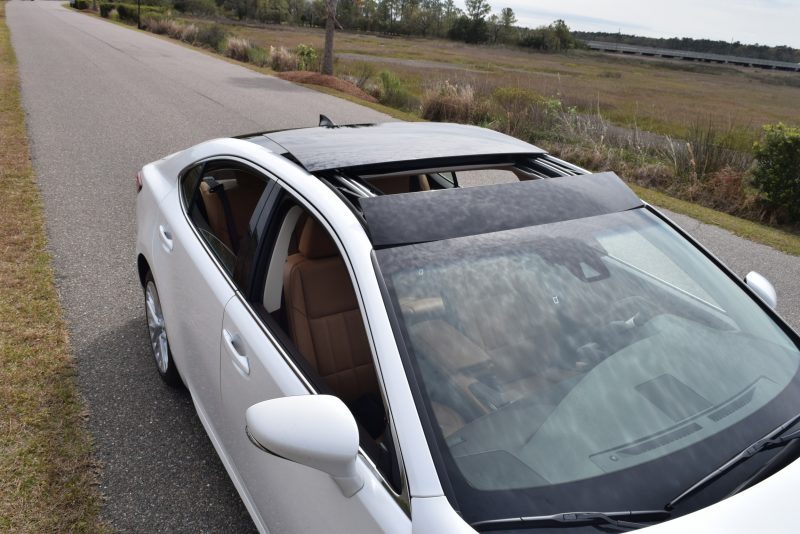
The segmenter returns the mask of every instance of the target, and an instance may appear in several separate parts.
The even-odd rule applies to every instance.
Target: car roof
[[[438,164],[456,160],[462,163],[478,162],[482,159],[510,156],[532,156],[546,154],[544,150],[504,134],[480,127],[455,124],[418,122],[389,122],[391,123],[338,126],[326,126],[253,134],[240,138],[260,145],[288,157],[312,173],[338,169],[378,166],[388,166],[413,162],[421,164]]]

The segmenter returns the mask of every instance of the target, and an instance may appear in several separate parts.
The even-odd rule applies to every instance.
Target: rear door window
[[[267,177],[249,166],[234,161],[219,160],[206,163],[189,170],[183,177],[181,187],[188,216],[225,271],[235,279],[238,286],[247,281],[247,274],[252,265],[259,237],[257,221],[267,197],[270,181]]]

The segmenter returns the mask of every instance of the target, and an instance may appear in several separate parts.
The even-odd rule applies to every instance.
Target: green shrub
[[[352,82],[358,87],[363,90],[365,89],[368,83],[375,75],[376,69],[373,63],[365,61],[354,63],[349,76],[353,78]]]
[[[84,10],[89,9],[89,2],[86,0],[75,0],[74,4],[73,5],[74,8],[80,10]]]
[[[317,51],[312,46],[303,44],[298,44],[295,49],[295,53],[298,61],[298,70],[304,70],[311,71],[318,70],[319,64]]]
[[[206,46],[216,51],[223,51],[228,37],[228,32],[220,26],[215,24],[199,26],[193,43]]]
[[[384,70],[380,72],[378,76],[381,83],[381,88],[377,98],[382,104],[399,109],[409,111],[419,107],[419,101],[412,95],[411,95],[398,76],[389,71]]]
[[[100,5],[99,3],[99,8],[101,17],[105,18],[109,18],[110,14],[111,11],[115,8],[115,4],[111,3],[101,3]]]
[[[765,136],[763,141],[755,144],[754,150],[756,165],[753,171],[753,185],[758,188],[770,204],[792,223],[800,221],[800,128],[790,127],[780,123],[776,125],[765,125],[764,130]]]
[[[204,16],[213,15],[217,13],[217,4],[212,0],[175,0],[174,7],[176,10],[181,12]]]
[[[135,4],[124,4],[120,3],[115,5],[120,20],[132,23],[136,23],[138,19],[138,6]],[[165,8],[147,5],[143,5],[140,7],[142,20],[148,17],[155,19],[164,16]]]
[[[548,52],[558,52],[575,48],[579,48],[581,44],[572,34],[570,29],[563,20],[557,20],[549,25],[525,31],[519,43],[521,46]]]
[[[268,51],[261,47],[255,46],[250,46],[247,50],[247,62],[260,67],[264,67],[269,66],[270,62],[270,57]]]

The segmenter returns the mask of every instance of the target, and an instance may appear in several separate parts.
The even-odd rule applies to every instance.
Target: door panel
[[[308,390],[237,295],[226,306],[222,329],[232,342],[223,341],[220,353],[223,431],[222,436],[225,447],[264,524],[272,533],[321,532],[410,532],[409,518],[359,456],[359,469],[366,477],[365,487],[351,498],[345,498],[338,486],[327,474],[268,454],[254,447],[245,434],[245,412],[248,407],[264,400],[286,396],[308,394]],[[242,358],[246,358],[249,373],[245,372]]]
[[[192,394],[194,402],[212,424],[218,420],[220,408],[219,397],[219,358],[221,326],[225,304],[235,293],[188,223],[180,207],[176,188],[162,201],[155,227],[156,231],[154,246],[154,276],[159,291],[173,357],[184,382]]]

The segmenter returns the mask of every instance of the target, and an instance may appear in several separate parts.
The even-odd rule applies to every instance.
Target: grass
[[[340,32],[337,37],[337,53],[352,52],[375,55],[376,69],[380,67],[380,58],[414,58],[440,61],[444,60],[463,65],[463,69],[448,70],[444,75],[467,74],[467,79],[481,86],[483,92],[511,87],[514,91],[539,95],[544,94],[519,83],[504,86],[497,83],[506,83],[502,69],[514,67],[516,72],[537,72],[561,80],[562,71],[608,81],[620,93],[620,80],[630,78],[631,74],[644,74],[648,92],[657,94],[664,89],[653,88],[653,79],[670,78],[662,85],[676,87],[676,76],[705,76],[730,77],[751,91],[743,101],[736,101],[737,106],[754,100],[753,82],[763,82],[760,90],[771,85],[800,94],[793,84],[775,83],[783,79],[779,73],[761,77],[756,73],[728,67],[677,64],[664,61],[610,57],[596,54],[576,53],[569,56],[563,55],[533,54],[525,51],[467,45],[448,41],[414,38],[395,38]],[[724,228],[738,235],[794,255],[800,255],[800,236],[669,196],[637,185],[630,184],[646,201]],[[321,49],[322,31],[315,29],[268,25],[256,27],[227,24],[226,29],[246,40],[249,45],[259,47],[280,46],[293,47],[307,42]],[[448,85],[447,78],[430,73],[423,67],[390,62],[385,64],[401,86],[413,97],[430,97],[431,87]],[[641,114],[635,99],[632,104],[625,102],[626,108],[633,108],[632,121],[626,121],[624,109],[610,114],[617,122],[664,133],[692,135],[692,125],[698,124],[697,114],[674,123],[660,117]],[[370,107],[402,120],[421,120],[418,115],[387,106],[368,102],[328,87],[314,85],[310,88]],[[711,113],[702,121],[710,130],[720,123],[728,135],[736,135],[738,143],[745,147],[751,142],[746,129]],[[363,69],[363,61],[338,61],[337,72],[352,76]],[[793,121],[792,114],[796,115],[798,110],[782,101],[777,104],[790,122],[800,122],[800,115]],[[244,63],[247,68],[267,74],[274,74],[273,70]],[[597,111],[603,105],[599,92],[596,102],[585,106]],[[708,111],[709,102],[716,102],[710,94],[699,104]],[[488,74],[481,70],[490,72],[495,81],[490,85],[480,77]],[[758,93],[766,104],[775,95]],[[494,57],[494,62],[482,63],[487,54]],[[544,65],[561,60],[561,67]],[[513,62],[521,57],[525,60],[525,66]],[[689,101],[697,101],[699,95],[690,95]],[[555,96],[565,98],[558,90]],[[698,79],[687,80],[697,84]]]
[[[721,129],[738,125],[755,133],[762,124],[778,122],[800,124],[800,77],[795,73],[783,73],[635,57],[619,56],[580,51],[563,54],[542,54],[514,48],[470,45],[446,40],[409,37],[394,37],[339,31],[336,38],[337,52],[368,55],[378,71],[388,69],[398,74],[412,94],[419,96],[425,92],[425,85],[447,80],[468,83],[481,93],[490,93],[497,87],[519,87],[562,100],[568,106],[576,106],[581,112],[600,111],[614,123],[681,138],[688,136],[688,126],[699,117],[710,120]],[[321,29],[271,25],[249,28],[227,23],[226,28],[246,38],[254,44],[292,47],[305,42],[321,50],[324,34]],[[361,60],[341,59],[339,68],[346,69]],[[423,61],[447,62],[454,68],[442,69]]]
[[[628,184],[641,199],[653,205],[686,215],[704,223],[720,227],[734,234],[752,241],[760,243],[789,254],[800,256],[800,236],[771,227],[763,225],[669,196],[657,191],[632,184]]]
[[[95,484],[95,465],[92,459],[90,438],[85,428],[83,404],[75,385],[75,368],[54,282],[51,259],[47,251],[42,206],[30,160],[23,111],[21,107],[17,66],[5,20],[5,2],[0,2],[0,196],[4,199],[0,215],[0,353],[2,360],[0,367],[0,532],[102,532],[111,529],[99,519],[100,497]]]

